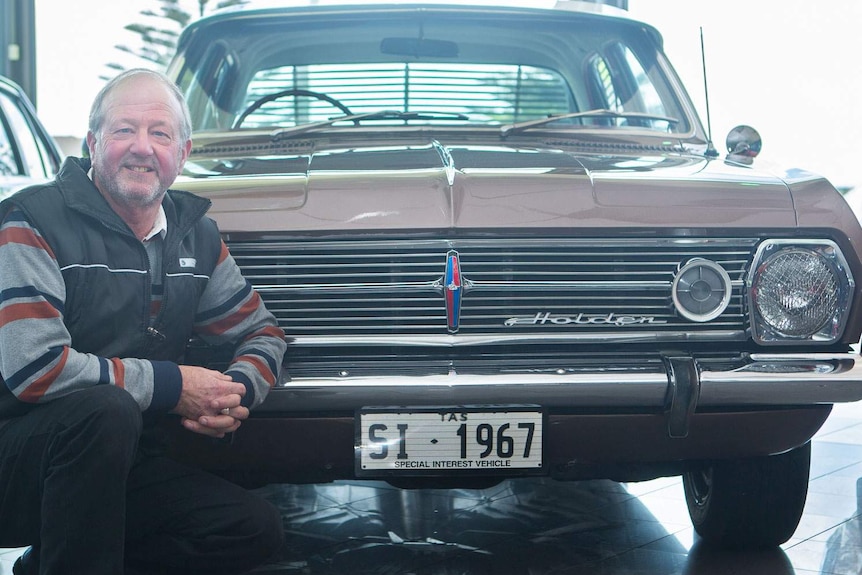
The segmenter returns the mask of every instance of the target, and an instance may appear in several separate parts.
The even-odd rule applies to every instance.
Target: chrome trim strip
[[[553,238],[553,244],[549,246],[549,239],[544,237],[502,238],[473,238],[458,240],[446,238],[432,239],[410,239],[410,246],[414,251],[421,248],[433,250],[442,249],[459,249],[466,245],[472,248],[521,248],[535,246],[553,248],[576,246],[599,247],[604,249],[620,247],[685,246],[703,246],[730,247],[736,250],[743,246],[753,246],[763,238],[751,236],[725,237],[666,237],[656,238],[615,238],[597,237],[579,238],[563,237]],[[368,248],[398,248],[403,246],[403,239],[388,240],[368,239],[344,241],[316,241],[285,239],[287,240],[264,240],[254,243],[252,247],[256,250],[266,249],[271,246],[281,246],[287,244],[309,244],[321,249],[333,249],[341,252],[350,247],[362,246]],[[243,245],[243,240],[238,240],[239,245]]]
[[[529,403],[551,408],[627,408],[653,412],[665,411],[669,382],[668,375],[634,372],[595,373],[475,375],[456,374],[416,377],[319,378],[284,382],[272,391],[255,413],[318,412],[350,411],[367,406],[421,406]],[[759,356],[746,368],[730,372],[701,372],[699,407],[735,409],[744,406],[794,406],[859,401],[862,397],[862,365],[857,354],[842,354],[779,355]]]
[[[669,290],[672,281],[652,281],[646,282],[624,281],[568,281],[554,282],[548,281],[500,282],[470,280],[469,285],[470,292],[479,289],[490,289],[512,291],[533,291],[539,289],[553,289],[568,292],[604,290]],[[260,293],[348,293],[358,291],[384,291],[389,292],[396,290],[410,292],[439,291],[443,286],[440,280],[424,282],[320,284],[262,285],[254,287]],[[730,283],[735,288],[741,288],[745,283],[739,279]]]
[[[354,293],[358,291],[383,291],[390,292],[397,290],[405,293],[424,292],[433,292],[441,287],[438,279],[437,281],[417,282],[387,283],[316,284],[282,285],[256,285],[254,290],[260,293],[327,293],[331,294],[340,293]]]
[[[669,332],[645,332],[627,333],[616,331],[606,331],[591,333],[524,333],[508,335],[442,335],[377,336],[371,335],[341,336],[299,336],[292,340],[291,347],[360,346],[446,347],[454,348],[485,345],[531,343],[539,342],[548,344],[561,343],[609,343],[652,342],[661,341],[666,345],[674,341],[696,342],[729,341],[740,341],[746,339],[745,331],[733,330],[694,333],[677,331]]]

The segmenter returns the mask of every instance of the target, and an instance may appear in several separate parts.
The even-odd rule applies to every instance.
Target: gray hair
[[[181,108],[182,116],[178,118],[180,126],[180,135],[183,143],[190,139],[192,131],[189,108],[182,93],[174,82],[163,73],[143,68],[134,68],[123,72],[111,79],[99,92],[93,102],[89,116],[88,129],[96,135],[101,128],[105,117],[104,103],[109,94],[117,87],[129,79],[144,75],[155,79],[167,87]]]

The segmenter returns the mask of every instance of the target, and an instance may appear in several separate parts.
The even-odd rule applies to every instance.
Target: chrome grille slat
[[[462,282],[460,325],[456,337],[484,335],[499,337],[542,334],[579,339],[586,335],[611,332],[615,335],[667,337],[672,340],[684,336],[721,332],[744,333],[748,321],[744,306],[744,278],[759,238],[619,238],[614,240],[581,238],[432,239],[346,239],[342,241],[306,239],[260,240],[227,236],[230,252],[290,336],[301,338],[340,335],[360,338],[364,335],[392,337],[445,336],[447,332],[444,277],[447,251],[454,250],[459,254]],[[673,310],[670,287],[678,267],[697,256],[721,264],[732,280],[731,304],[717,319],[706,323],[695,323],[678,316]],[[571,319],[579,314],[648,317],[654,321],[641,325],[612,325],[572,322],[566,325],[505,325],[506,318],[529,318],[540,312]]]

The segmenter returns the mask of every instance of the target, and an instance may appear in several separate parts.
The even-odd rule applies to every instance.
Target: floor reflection
[[[824,573],[837,573],[862,574],[862,518],[860,514],[862,510],[862,477],[856,480],[857,511],[844,523],[836,528],[829,537],[826,544],[826,550],[821,570]]]
[[[838,406],[814,439],[808,497],[800,526],[783,548],[755,553],[722,553],[699,544],[691,526],[679,477],[624,485],[606,481],[563,483],[540,479],[509,481],[485,490],[398,490],[385,483],[344,482],[321,485],[276,485],[260,490],[281,508],[289,540],[278,558],[256,571],[254,575],[344,575],[348,574],[437,575],[513,574],[554,575],[862,575],[862,402]],[[0,575],[10,575],[14,560],[24,549],[0,549]]]
[[[781,549],[758,553],[734,554],[714,552],[696,542],[686,515],[668,509],[683,506],[679,484],[656,488],[653,493],[638,493],[636,484],[630,493],[624,485],[606,481],[564,483],[540,479],[520,479],[482,490],[400,490],[383,483],[338,483],[325,485],[271,486],[260,490],[282,509],[289,540],[279,559],[254,573],[446,575],[451,574],[598,574],[607,573],[692,574],[745,573],[794,574],[793,566]]]

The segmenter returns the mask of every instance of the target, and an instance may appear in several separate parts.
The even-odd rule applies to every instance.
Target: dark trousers
[[[271,504],[242,488],[210,474],[180,464],[143,445],[141,410],[126,391],[110,386],[98,386],[37,407],[22,416],[0,423],[0,547],[34,546],[42,575],[149,573],[164,575],[176,573],[238,574],[257,566],[277,551],[284,540],[280,514]]]

